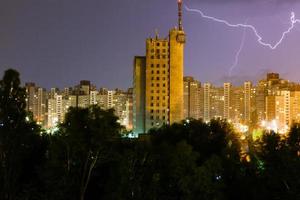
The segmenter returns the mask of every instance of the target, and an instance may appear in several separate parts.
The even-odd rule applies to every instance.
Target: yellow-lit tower
[[[159,38],[158,34],[153,38],[146,39],[146,56],[142,57],[135,57],[133,84],[133,92],[134,98],[133,102],[134,112],[134,131],[137,133],[145,133],[150,129],[154,127],[159,127],[164,124],[170,124],[181,121],[184,117],[183,86],[183,73],[185,34],[182,25],[182,0],[178,0],[178,27],[171,29],[167,38]]]
[[[184,111],[183,104],[184,106],[183,97],[183,87],[184,55],[185,34],[182,25],[182,0],[178,0],[178,28],[171,29],[169,35],[169,40],[170,46],[169,44],[170,60],[170,75],[169,73],[170,79],[170,114],[169,119],[171,124],[175,122],[180,122],[184,117]]]

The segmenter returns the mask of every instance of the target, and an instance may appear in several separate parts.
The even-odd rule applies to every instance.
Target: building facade
[[[183,66],[184,54],[185,34],[182,27],[182,22],[181,18],[182,14],[182,2],[178,0],[178,28],[171,29],[167,38],[159,38],[158,33],[155,38],[148,38],[146,41],[146,57],[135,57],[134,66],[133,89],[134,95],[133,105],[135,114],[133,114],[134,120],[134,133],[146,133],[149,129],[162,126],[164,124],[171,124],[177,122],[179,122],[184,119],[183,78]]]

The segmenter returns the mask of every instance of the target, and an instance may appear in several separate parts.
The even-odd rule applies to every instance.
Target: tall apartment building
[[[222,87],[216,87],[212,86],[210,96],[210,104],[211,104],[210,108],[210,112],[211,118],[209,119],[222,119],[224,114],[224,88]]]
[[[244,121],[244,103],[245,105],[244,97],[245,99],[244,92],[244,88],[243,86],[235,87],[233,85],[232,89],[230,105],[230,117],[229,119],[234,123],[240,123]]]
[[[271,119],[274,114],[273,113],[272,109],[270,109],[271,104],[275,101],[272,96],[278,96],[278,91],[285,90],[289,91],[290,89],[290,83],[286,80],[281,79],[278,73],[268,73],[266,79],[264,79],[259,81],[257,87],[256,85],[255,104],[256,112],[257,116],[257,120],[260,121],[267,120],[267,121]],[[269,108],[266,107],[269,106]]]
[[[203,102],[204,110],[204,115],[203,113],[204,117],[204,121],[210,121],[211,117],[211,84],[209,83],[204,83],[204,90],[203,94],[204,98]]]
[[[133,88],[129,88],[127,92],[127,100],[128,100],[126,105],[126,109],[128,116],[127,128],[128,130],[132,130],[133,128]]]
[[[224,83],[224,111],[223,115],[224,119],[230,120],[232,116],[231,113],[232,108],[231,104],[232,92],[232,87],[231,83]]]
[[[79,87],[80,93],[81,94],[85,95],[89,95],[91,90],[91,82],[87,80],[81,80],[80,83]]]
[[[90,103],[88,104],[93,105],[97,105],[98,104],[98,100],[97,97],[99,93],[97,90],[94,90],[90,92]]]
[[[178,28],[171,29],[167,38],[159,38],[157,34],[155,38],[148,38],[146,41],[146,57],[135,57],[134,64],[134,101],[133,101],[135,109],[134,120],[134,133],[145,133],[150,129],[154,127],[158,127],[164,124],[171,124],[175,122],[179,122],[184,119],[183,98],[183,66],[184,54],[185,34],[182,27],[182,1],[178,0]]]
[[[40,125],[45,125],[46,123],[46,119],[47,99],[47,94],[45,89],[37,86],[36,85],[35,83],[25,83],[25,87],[27,95],[26,100],[26,109],[27,111],[32,113],[33,117],[34,120]]]
[[[25,87],[27,96],[26,101],[26,110],[33,113],[33,115],[35,114],[36,110],[36,87],[35,83],[29,82],[30,83],[25,83]]]
[[[295,91],[291,91],[291,98],[290,96],[291,104],[290,102],[291,108],[291,120],[293,124],[293,122],[296,123],[300,123],[300,91],[298,90],[293,90]]]
[[[252,83],[248,81],[249,82],[244,82],[244,90],[243,92],[244,96],[243,119],[244,123],[249,124],[251,120],[252,106]]]
[[[48,100],[48,104],[47,121],[47,128],[51,128],[63,122],[65,118],[65,116],[68,111],[69,107],[71,107],[71,102],[70,98],[66,98],[64,95],[59,93],[59,91],[56,91],[56,92],[53,97],[54,98],[50,97]]]
[[[38,122],[37,123],[41,125],[45,125],[46,121],[46,117],[47,101],[47,93],[45,89],[39,87],[37,90],[37,111],[35,117],[34,115],[34,119]]]
[[[200,82],[196,80],[192,77],[184,77],[184,116],[185,120],[187,118],[199,119],[200,117],[200,90],[201,86]]]
[[[277,128],[280,130],[286,130],[292,123],[292,117],[293,119],[292,112],[292,108],[291,95],[290,91],[281,90],[283,91],[279,91],[274,95],[268,95],[266,98],[266,120],[269,122],[274,121],[272,122],[276,122]]]

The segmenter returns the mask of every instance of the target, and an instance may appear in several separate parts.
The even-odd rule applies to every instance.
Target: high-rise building
[[[68,87],[67,87],[63,89],[65,90],[64,91],[63,94],[65,98],[68,98],[69,96],[69,94],[70,96],[72,92],[72,88]]]
[[[231,109],[232,109],[231,105],[232,91],[232,87],[231,83],[224,83],[224,113],[223,115],[224,119],[230,120],[231,118]]]
[[[70,97],[72,96],[69,96],[69,98],[65,98],[65,96],[57,91],[54,95],[54,97],[48,99],[48,113],[47,124],[47,128],[51,128],[63,122],[65,118],[65,116],[69,108],[70,106],[71,108],[71,102]]]
[[[200,82],[196,80],[192,77],[184,77],[184,116],[185,120],[187,118],[199,119],[200,117],[200,90],[201,86]]]
[[[211,84],[209,83],[204,83],[204,117],[204,121],[210,121],[211,117],[211,111],[210,113],[211,109]]]
[[[90,81],[86,80],[81,80],[80,83],[79,87],[80,91],[81,94],[88,95],[90,94],[91,86],[91,85]]]
[[[47,101],[47,95],[46,90],[35,85],[35,83],[25,83],[25,87],[27,95],[26,100],[26,109],[27,111],[32,113],[32,116],[35,121],[40,125],[45,125],[46,121],[46,116],[45,118],[46,113]]]
[[[126,109],[128,117],[127,116],[128,120],[127,129],[130,130],[134,129],[133,128],[133,88],[129,88],[127,92],[127,97],[128,101],[127,102]]]
[[[50,91],[49,98],[53,99],[55,96],[59,91],[59,89],[57,88],[51,88]]]
[[[146,132],[145,125],[145,107],[146,85],[145,87],[146,81],[145,82],[146,76],[146,57],[141,57],[136,56],[134,61],[134,65],[133,86],[133,126],[134,132],[139,133],[144,133]]]
[[[46,116],[47,100],[47,94],[45,89],[43,88],[38,88],[37,93],[37,109],[36,116],[34,116],[34,117],[38,124],[43,125],[45,125],[46,118],[45,114]]]
[[[82,94],[84,95],[79,95],[77,96],[78,100],[78,104],[77,106],[81,108],[88,108],[90,105],[90,95],[88,94]]]
[[[156,38],[148,38],[146,41],[146,57],[135,57],[134,76],[134,97],[136,98],[134,102],[135,111],[134,118],[135,116],[134,133],[144,133],[154,127],[158,127],[164,124],[171,124],[175,122],[179,122],[184,119],[183,98],[183,64],[184,54],[185,34],[182,27],[182,1],[178,0],[178,27],[171,29],[167,38],[159,38],[157,33]]]
[[[300,123],[300,91],[298,90],[294,91],[291,91],[291,95],[290,100],[291,98],[291,119],[293,123]]]
[[[266,119],[267,121],[271,121],[275,119],[276,119],[276,96],[274,95],[268,95],[270,96],[266,96],[266,107],[265,105],[266,109]]]
[[[26,102],[26,110],[33,113],[33,116],[36,112],[36,97],[37,99],[36,92],[36,87],[35,83],[29,82],[30,83],[25,83],[26,95],[27,93]]]
[[[280,131],[286,132],[292,121],[291,118],[291,114],[293,113],[291,107],[291,91],[281,90],[274,95],[268,95],[266,98],[266,119],[268,122],[272,122],[276,124],[276,128]]]
[[[97,96],[99,92],[96,90],[94,90],[90,92],[90,105],[97,105],[98,104],[97,97]]]
[[[244,122],[244,107],[245,103],[244,98],[245,98],[244,93],[244,87],[242,86],[238,87],[232,87],[232,91],[230,101],[230,116],[229,120],[230,120],[234,123],[241,123],[243,120]]]
[[[223,87],[216,87],[212,86],[210,90],[210,119],[221,119],[223,118],[224,108],[224,91]]]
[[[252,83],[248,81],[244,83],[244,99],[243,114],[243,118],[245,123],[248,124],[250,123],[251,117],[251,96],[252,92],[251,87],[252,89]]]

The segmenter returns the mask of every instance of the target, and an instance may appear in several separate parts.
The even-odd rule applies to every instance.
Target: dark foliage
[[[47,148],[47,143],[41,133],[41,130],[31,118],[29,118],[25,110],[26,103],[25,100],[26,96],[25,89],[20,87],[19,73],[14,70],[7,70],[5,73],[3,78],[0,82],[0,199],[8,200],[23,199],[40,199],[40,189],[39,185],[43,181],[39,179],[39,174],[41,167],[45,160],[45,152]]]

